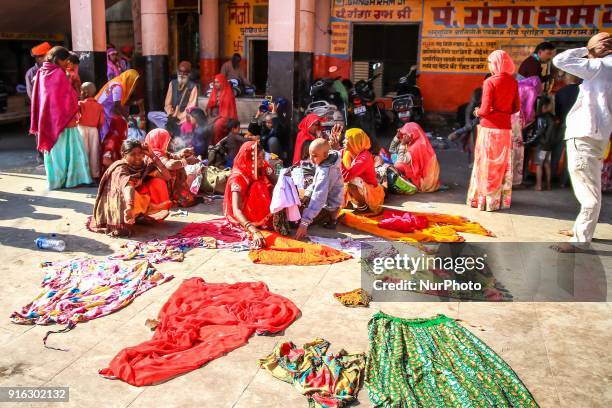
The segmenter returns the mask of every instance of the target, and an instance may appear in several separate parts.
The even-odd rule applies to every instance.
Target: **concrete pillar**
[[[268,61],[268,88],[267,93],[276,97],[281,96],[288,100],[292,109],[291,119],[294,125],[298,123],[306,103],[309,88],[312,80],[313,55],[315,39],[315,0],[269,0],[269,20],[268,33],[269,48]]]
[[[204,91],[213,78],[219,71],[219,0],[201,0],[201,13],[199,19],[200,53],[200,75],[202,90]]]
[[[168,25],[167,4],[167,0],[141,0],[141,13],[142,43],[143,55],[145,62],[145,106],[147,111],[158,110],[163,110],[165,95],[167,91],[168,81]]]
[[[131,7],[133,27],[134,37],[134,55],[141,56],[142,54],[142,40],[141,17],[141,4],[140,0],[131,0]]]
[[[313,78],[319,78],[324,77],[328,74],[331,39],[330,21],[331,15],[331,0],[316,0],[315,10],[316,10],[315,16],[316,20],[313,69]]]
[[[99,90],[106,81],[106,37],[105,0],[70,0],[71,25],[72,35],[72,48],[79,56],[80,61],[79,68],[79,74],[83,82],[94,82]]]

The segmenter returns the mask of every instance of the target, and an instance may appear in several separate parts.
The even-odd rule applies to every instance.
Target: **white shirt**
[[[566,121],[566,140],[578,137],[589,137],[599,140],[608,140],[612,131],[612,54],[602,58],[584,58],[588,53],[587,47],[568,50],[554,57],[553,62],[558,68],[571,74],[583,79],[576,102],[568,114]]]

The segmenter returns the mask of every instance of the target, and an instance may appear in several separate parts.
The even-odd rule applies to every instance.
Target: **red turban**
[[[31,49],[31,55],[34,57],[45,56],[52,47],[51,46],[48,42],[44,42],[36,46]]]

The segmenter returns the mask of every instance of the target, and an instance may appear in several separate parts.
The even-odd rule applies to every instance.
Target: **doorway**
[[[256,94],[265,94],[266,90],[268,69],[268,40],[264,38],[252,38],[248,40],[249,57],[248,55],[249,75],[249,79],[250,81],[256,89]]]
[[[396,84],[401,77],[409,73],[411,67],[417,63],[419,39],[419,24],[355,24],[353,30],[353,66],[367,67],[367,73],[362,69],[358,71],[354,70],[353,81],[364,79],[362,76],[366,75],[370,76],[380,73],[378,90],[383,91],[376,96],[384,96],[395,91]]]

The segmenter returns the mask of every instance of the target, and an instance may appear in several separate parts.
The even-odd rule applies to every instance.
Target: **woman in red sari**
[[[214,125],[214,129],[213,144],[217,144],[227,133],[227,124],[230,119],[238,120],[235,98],[231,86],[223,74],[219,74],[215,76],[212,92],[209,99],[206,110],[207,116],[213,119]]]
[[[305,142],[312,141],[321,136],[321,117],[311,113],[302,120],[298,126],[299,131],[296,138],[296,142],[294,148],[293,165],[297,165],[302,158],[302,149]]]
[[[517,81],[513,75],[515,66],[511,58],[505,51],[497,50],[489,55],[488,60],[489,69],[493,75],[483,83],[483,93],[481,105],[474,113],[480,120],[475,149],[474,164],[467,199],[467,204],[480,210],[489,211],[510,208],[513,182],[512,163],[512,144],[511,115],[520,110],[520,101]]]
[[[199,160],[194,154],[192,148],[187,148],[175,153],[167,152],[171,139],[170,133],[166,129],[157,128],[148,133],[144,141],[170,172],[171,176],[169,180],[167,180],[157,178],[155,182],[155,191],[150,193],[151,201],[159,205],[167,205],[169,209],[174,203],[180,207],[191,207],[197,203],[196,197],[190,190],[186,169],[187,168],[191,169],[190,165],[198,164]]]
[[[259,145],[258,141],[248,141],[242,145],[234,160],[232,171],[227,181],[224,199],[224,213],[229,222],[233,225],[242,227],[251,237],[254,244],[259,247],[264,246],[265,240],[258,228],[271,228],[273,221],[273,215],[270,211],[273,187],[276,182],[276,175],[272,168],[265,159],[264,151]]]
[[[394,164],[394,166],[404,178],[409,179],[417,188],[421,192],[433,192],[438,190],[439,186],[439,181],[440,169],[436,154],[422,128],[416,123],[411,122],[405,124],[398,132],[391,144],[390,149],[391,153],[397,154],[397,158]]]

